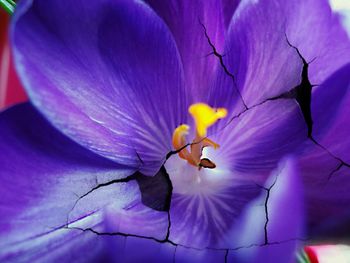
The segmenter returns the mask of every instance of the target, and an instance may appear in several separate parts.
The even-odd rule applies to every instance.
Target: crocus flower
[[[348,126],[350,50],[348,38],[336,15],[332,14],[327,2],[322,0],[284,1],[263,0],[223,1],[97,0],[88,1],[23,0],[19,4],[12,19],[11,38],[17,70],[31,101],[3,112],[0,117],[1,181],[0,257],[2,261],[204,262],[293,262],[300,243],[321,233],[333,234],[331,224],[347,218],[350,180],[345,176],[350,166]]]

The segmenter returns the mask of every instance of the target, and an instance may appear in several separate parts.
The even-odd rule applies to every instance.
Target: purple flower
[[[1,191],[0,212],[0,261],[15,262],[77,262],[81,261],[106,262],[294,262],[295,251],[303,240],[336,237],[344,233],[348,212],[350,180],[346,177],[350,164],[348,127],[349,123],[350,47],[348,37],[325,0],[276,1],[272,0],[244,1],[215,0],[197,1],[125,0],[59,1],[22,0],[18,6],[12,21],[11,36],[17,69],[32,103],[17,105],[0,115],[0,183]]]

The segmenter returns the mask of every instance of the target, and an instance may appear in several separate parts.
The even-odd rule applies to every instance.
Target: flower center
[[[196,129],[195,130],[196,134],[194,139],[191,144],[190,151],[186,148],[187,142],[186,138],[189,133],[190,128],[188,125],[184,124],[179,125],[174,131],[172,141],[173,145],[176,150],[180,150],[178,153],[179,157],[185,160],[190,164],[197,167],[198,167],[199,171],[202,167],[212,169],[216,167],[215,163],[207,158],[201,158],[203,148],[210,146],[216,149],[220,146],[208,138],[207,137],[207,129],[214,124],[220,119],[226,117],[228,111],[224,108],[212,108],[206,104],[201,103],[192,104],[189,108],[189,112],[192,116],[195,122]]]

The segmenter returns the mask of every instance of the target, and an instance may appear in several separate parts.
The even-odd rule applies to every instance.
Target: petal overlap
[[[174,37],[180,54],[184,69],[185,81],[185,87],[192,103],[196,102],[200,102],[206,99],[210,86],[215,79],[216,72],[220,67],[218,58],[213,55],[213,49],[208,42],[206,33],[219,53],[223,51],[224,44],[227,25],[225,25],[225,21],[233,14],[236,4],[229,5],[223,1],[208,0],[206,1],[196,0],[192,1],[180,0],[161,1],[155,0],[147,0],[146,2],[161,16],[168,26]]]
[[[53,127],[29,104],[22,104],[6,111],[0,115],[1,151],[1,166],[0,177],[1,183],[0,218],[1,247],[0,260],[16,261],[20,259],[27,261],[41,260],[57,261],[67,259],[70,255],[77,261],[80,249],[87,249],[86,259],[103,256],[102,250],[106,248],[99,240],[99,231],[104,235],[132,234],[152,238],[165,239],[168,225],[167,213],[156,211],[143,205],[141,199],[141,195],[138,182],[126,180],[134,172],[134,168],[119,165],[111,161],[93,153],[67,138]],[[72,250],[71,255],[66,251]]]
[[[20,3],[12,25],[12,38],[15,60],[19,74],[30,97],[34,104],[48,119],[52,124],[78,143],[101,155],[117,162],[138,167],[145,173],[153,175],[160,167],[171,147],[171,133],[182,120],[185,107],[186,96],[184,92],[182,66],[173,37],[162,20],[145,4],[137,0],[133,1],[90,1],[88,6],[84,1],[65,3],[58,1],[45,2],[28,0]],[[30,56],[26,55],[29,49]]]
[[[7,238],[0,238],[0,260],[15,261],[20,258],[26,261],[71,261],[136,262],[144,260],[171,262],[293,262],[300,241],[304,241],[304,201],[306,205],[307,236],[315,238],[344,235],[349,218],[348,205],[349,144],[348,138],[350,43],[337,15],[333,14],[326,0],[285,1],[270,0],[214,1],[103,0],[63,2],[59,1],[24,0],[19,3],[12,23],[11,36],[17,70],[32,102],[12,108],[0,115],[0,160],[1,168],[0,233]],[[209,129],[208,137],[219,145],[218,149],[205,148],[202,156],[216,163],[213,170],[192,166],[177,156],[171,144],[172,133],[177,126],[185,123],[193,126],[188,114],[189,105],[199,102],[228,109],[228,116]],[[84,260],[78,256],[81,250],[88,251]],[[304,112],[310,110],[310,117]]]

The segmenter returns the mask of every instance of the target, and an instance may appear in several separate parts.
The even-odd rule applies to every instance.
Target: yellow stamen
[[[225,108],[221,108],[215,109],[203,103],[198,103],[190,106],[189,109],[190,114],[192,115],[195,121],[196,125],[196,136],[191,145],[191,152],[185,147],[187,143],[186,137],[189,133],[189,126],[185,124],[179,126],[174,130],[172,141],[173,145],[176,150],[182,150],[178,153],[180,158],[187,160],[190,164],[195,166],[199,168],[203,167],[212,169],[216,167],[215,163],[206,158],[201,159],[203,147],[212,147],[216,149],[220,146],[208,138],[204,137],[207,135],[207,129],[215,123],[219,119],[223,118],[227,115],[227,111]]]
[[[175,130],[173,134],[172,142],[175,149],[179,149],[185,145],[186,145],[186,136],[188,135],[189,131],[189,126],[184,124],[178,126]]]
[[[220,147],[220,145],[214,142],[208,138],[204,138],[202,142],[203,148],[206,147],[210,146],[214,148],[215,150]]]
[[[211,126],[216,123],[217,120],[226,117],[228,111],[224,108],[220,108],[216,109],[212,108],[206,104],[202,103],[197,103],[192,105],[189,108],[189,113],[191,114],[195,121],[198,136],[201,137],[205,137],[207,134],[207,129]]]
[[[186,136],[188,135],[189,131],[189,126],[184,124],[182,124],[176,128],[173,134],[172,142],[175,149],[178,150],[185,146],[186,144]],[[188,156],[190,154],[186,148],[185,148],[179,152],[179,156],[183,159],[187,160]]]
[[[177,150],[181,150],[179,149],[183,148],[178,154],[180,158],[181,158],[188,161],[191,165],[197,166],[197,162],[185,146],[187,144],[186,140],[186,136],[188,135],[190,126],[183,124],[176,128],[173,134],[172,142],[174,147]]]

